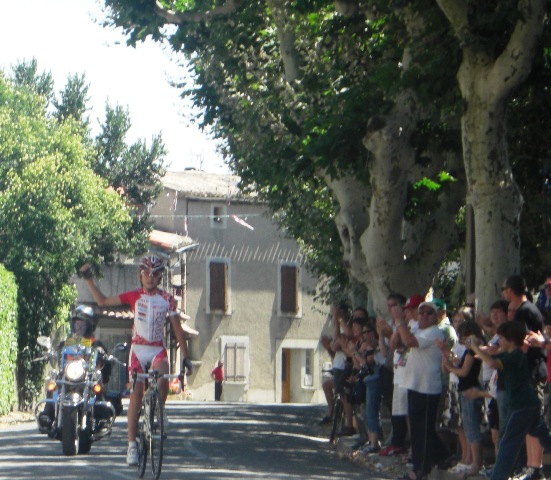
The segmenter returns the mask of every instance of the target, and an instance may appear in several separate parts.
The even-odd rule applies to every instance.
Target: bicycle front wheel
[[[149,445],[146,439],[146,435],[143,426],[139,434],[138,443],[138,474],[141,479],[143,477],[146,469]]]
[[[163,446],[165,434],[163,420],[164,407],[158,395],[152,395],[150,405],[150,430],[151,434],[150,439],[150,445],[151,463],[153,476],[154,480],[158,480],[161,472],[163,456]]]

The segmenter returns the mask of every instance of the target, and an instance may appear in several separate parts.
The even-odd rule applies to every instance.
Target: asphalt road
[[[344,479],[385,478],[384,473],[376,478],[365,466],[337,458],[333,447],[327,443],[325,432],[317,424],[323,413],[322,407],[305,405],[261,405],[214,403],[168,402],[168,411],[170,421],[168,437],[166,441],[161,479],[218,479]],[[117,418],[112,436],[93,444],[90,454],[68,457],[62,454],[61,443],[38,433],[35,423],[23,423],[0,431],[0,479],[74,479],[98,480],[138,478],[135,468],[126,465],[126,417]],[[152,478],[149,468],[143,478]]]

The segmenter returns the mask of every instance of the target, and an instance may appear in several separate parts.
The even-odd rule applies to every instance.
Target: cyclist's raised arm
[[[123,305],[118,295],[116,296],[111,296],[107,297],[100,291],[96,284],[95,284],[91,265],[87,263],[80,268],[80,273],[85,280],[87,287],[95,302],[100,306],[114,306]]]

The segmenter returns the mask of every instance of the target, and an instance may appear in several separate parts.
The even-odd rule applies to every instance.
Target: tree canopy
[[[159,194],[162,188],[161,179],[166,172],[164,164],[166,151],[161,134],[153,136],[149,147],[145,140],[139,140],[131,145],[127,144],[126,139],[128,132],[131,127],[131,121],[128,111],[119,106],[113,108],[107,103],[104,123],[101,126],[101,131],[95,139],[95,143],[97,154],[92,161],[92,166],[95,172],[103,178],[107,179],[109,185],[118,190],[128,203],[141,207],[151,203]]]
[[[137,214],[136,203],[150,200],[159,183],[158,172],[162,171],[164,150],[161,137],[154,138],[154,147],[148,150],[143,140],[130,146],[125,143],[125,132],[117,139],[126,158],[112,159],[118,170],[118,184],[111,184],[113,178],[99,176],[93,169],[98,157],[97,141],[90,136],[86,114],[88,109],[86,92],[88,88],[83,76],[71,76],[59,99],[54,98],[50,74],[38,74],[36,61],[15,66],[12,77],[0,72],[0,261],[14,274],[18,287],[18,347],[17,372],[21,407],[28,407],[37,393],[42,380],[41,364],[30,361],[39,353],[35,343],[38,335],[49,335],[54,327],[67,319],[76,298],[76,291],[70,279],[84,262],[113,262],[122,254],[132,255],[143,252],[147,247],[149,223]],[[115,187],[133,184],[132,195],[121,195]],[[138,186],[139,178],[146,176],[149,180]]]
[[[105,0],[108,11],[107,25],[123,28],[131,45],[150,36],[155,40],[166,41],[186,55],[196,84],[180,83],[180,87],[204,112],[201,122],[226,142],[226,154],[232,169],[242,177],[243,186],[258,190],[277,211],[300,211],[303,216],[283,213],[277,216],[303,244],[318,252],[321,243],[313,236],[334,240],[336,227],[342,245],[327,241],[326,259],[339,250],[349,273],[368,287],[378,310],[383,311],[387,294],[394,290],[409,294],[426,292],[447,253],[463,241],[457,221],[467,200],[475,209],[477,245],[477,290],[483,308],[489,307],[505,274],[519,268],[520,198],[507,155],[507,108],[516,91],[506,85],[521,85],[530,70],[541,28],[542,0],[525,0],[479,4],[454,0],[402,2],[348,1],[287,2],[280,0],[261,2],[227,1],[223,3],[140,0]],[[312,210],[312,196],[328,200],[323,216]],[[305,225],[310,217],[317,228],[309,229]]]
[[[196,3],[194,7],[172,3],[105,1],[112,13],[108,23],[125,28],[131,44],[150,35],[157,40],[164,37],[187,56],[196,78],[196,86],[179,85],[205,112],[201,124],[212,126],[217,135],[225,140],[231,166],[242,178],[242,185],[257,189],[278,211],[301,210],[303,223],[285,213],[278,216],[302,243],[319,252],[322,242],[315,237],[326,238],[326,258],[341,256],[345,268],[368,287],[377,304],[382,306],[390,289],[412,294],[426,288],[448,248],[458,240],[455,221],[465,191],[458,147],[457,89],[451,88],[459,58],[450,57],[447,45],[454,41],[447,31],[442,13],[430,2],[422,2],[415,8],[388,8],[381,3],[339,13],[334,2],[289,2],[226,3],[227,10]],[[325,195],[331,207],[321,219],[312,209],[311,195]],[[432,14],[420,20],[417,9],[427,8]],[[163,30],[166,23],[176,23],[177,30]],[[420,68],[423,60],[431,61],[432,69]],[[311,217],[314,228],[303,228]],[[342,245],[334,241],[338,232]]]

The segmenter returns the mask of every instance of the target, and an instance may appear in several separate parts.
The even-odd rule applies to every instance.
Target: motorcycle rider
[[[104,384],[108,383],[111,372],[111,363],[107,360],[107,356],[104,345],[94,337],[98,320],[94,312],[93,308],[87,305],[79,305],[74,310],[70,318],[71,326],[70,325],[71,334],[66,340],[61,342],[56,349],[58,353],[66,346],[80,344],[87,347],[96,347],[99,351],[98,362],[98,366],[101,366],[102,379]],[[55,407],[53,403],[47,402],[38,419],[40,430],[46,432],[48,431],[53,423],[55,415]]]
[[[101,306],[116,306],[129,304],[134,314],[134,321],[132,329],[132,343],[129,362],[129,374],[136,370],[140,373],[144,373],[146,363],[163,375],[169,373],[168,357],[165,343],[164,326],[167,315],[180,347],[182,357],[189,373],[191,373],[191,363],[187,358],[187,346],[183,330],[173,297],[167,292],[159,288],[164,268],[163,259],[153,255],[148,255],[141,259],[139,266],[139,274],[140,288],[109,297],[104,295],[94,282],[90,263],[81,267],[80,271],[95,302]],[[127,463],[131,465],[138,465],[137,431],[142,398],[144,390],[144,382],[138,380],[130,396],[127,416],[128,420],[128,440]],[[168,381],[160,379],[158,384],[162,402],[165,403],[168,395]],[[165,416],[164,422],[168,423]]]

